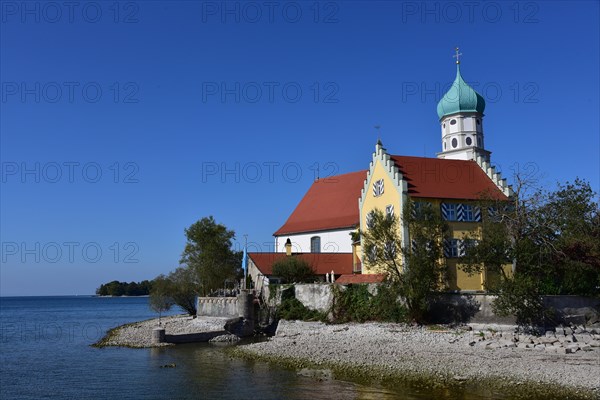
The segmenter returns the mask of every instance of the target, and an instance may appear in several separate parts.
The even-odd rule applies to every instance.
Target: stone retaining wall
[[[439,300],[433,305],[433,312],[436,319],[443,323],[461,322],[487,325],[491,324],[504,325],[514,325],[516,322],[514,317],[501,317],[494,314],[491,306],[496,296],[480,293],[446,293],[441,295]],[[547,307],[553,308],[556,312],[558,319],[557,323],[584,325],[600,324],[600,298],[596,298],[577,296],[545,296],[544,301]],[[333,301],[332,284],[294,284],[295,297],[309,309],[324,312],[330,309]],[[281,296],[275,296],[276,302]]]
[[[226,317],[236,317],[239,315],[238,310],[238,301],[237,297],[197,297],[197,316]]]

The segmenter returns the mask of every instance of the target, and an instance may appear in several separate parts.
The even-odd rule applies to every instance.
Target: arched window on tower
[[[311,237],[311,253],[320,253],[321,251],[321,238],[318,236],[313,236],[315,237]]]

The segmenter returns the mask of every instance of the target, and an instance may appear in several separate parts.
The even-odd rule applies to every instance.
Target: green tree
[[[398,217],[386,215],[380,210],[372,210],[368,229],[361,232],[363,251],[365,255],[365,268],[378,268],[385,272],[392,285],[404,300],[408,311],[408,317],[418,322],[425,322],[430,305],[437,292],[444,288],[446,268],[443,257],[443,241],[447,235],[447,225],[428,202],[420,202],[417,210],[412,202],[408,202],[403,213],[404,222],[408,228],[410,243],[402,243]]]
[[[159,314],[159,326],[161,325],[161,321],[162,313],[170,310],[174,302],[170,295],[172,283],[168,278],[163,275],[159,275],[158,277],[154,279],[153,284],[152,290],[149,297],[149,305],[151,309]]]
[[[587,182],[577,179],[574,183],[558,184],[557,190],[549,191],[538,187],[534,178],[515,175],[515,193],[509,201],[500,202],[485,199],[480,202],[483,220],[479,237],[473,236],[475,245],[468,247],[462,261],[466,272],[478,273],[485,269],[500,278],[497,282],[485,282],[487,290],[498,296],[493,305],[494,311],[500,315],[515,315],[519,324],[527,328],[543,325],[547,315],[541,295],[548,294],[597,295],[600,284],[600,230],[598,226],[598,205],[594,200],[595,194]],[[504,268],[507,264],[513,265],[509,274]]]
[[[196,297],[198,294],[198,283],[196,279],[196,275],[194,271],[188,267],[179,267],[168,275],[167,279],[168,283],[168,294],[174,303],[180,307],[190,315],[195,317],[196,313]]]
[[[273,263],[272,269],[273,275],[282,278],[287,283],[293,283],[314,282],[315,278],[315,270],[308,262],[296,256],[288,256]]]
[[[180,262],[184,266],[194,271],[199,287],[199,293],[204,296],[208,295],[218,289],[223,287],[226,280],[236,280],[241,278],[241,252],[237,252],[232,249],[232,242],[236,233],[221,224],[217,224],[212,216],[201,219],[185,230],[187,241]]]

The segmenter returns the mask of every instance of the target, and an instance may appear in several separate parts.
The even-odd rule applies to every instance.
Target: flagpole
[[[245,241],[244,252],[245,256],[246,256],[243,262],[245,264],[243,265],[244,271],[244,289],[247,289],[247,273],[248,269],[247,254],[247,234],[244,234]]]

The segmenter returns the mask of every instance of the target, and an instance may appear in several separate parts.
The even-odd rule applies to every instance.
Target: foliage
[[[486,289],[498,296],[494,306],[497,313],[504,315],[516,315],[519,324],[532,326],[541,323],[545,315],[541,295],[562,294],[591,296],[600,294],[600,231],[598,205],[594,200],[595,195],[588,182],[578,179],[573,183],[559,184],[556,190],[552,191],[537,187],[537,180],[531,177],[516,175],[515,195],[506,203],[483,198],[479,205],[482,210],[481,234],[471,237],[477,240],[476,245],[466,249],[466,253],[462,260],[465,271],[472,274],[485,270],[499,278],[499,282],[486,282]],[[512,265],[512,273],[506,273],[504,265]]]
[[[145,280],[140,282],[121,282],[116,280],[105,284],[101,284],[96,290],[96,294],[100,296],[140,296],[149,295],[152,285],[152,281]]]
[[[308,262],[296,256],[288,256],[273,263],[272,272],[273,270],[273,275],[281,278],[288,283],[299,283],[312,282],[314,281],[315,271]]]
[[[196,301],[198,285],[194,271],[188,267],[180,267],[169,273],[167,278],[168,284],[168,294],[174,302],[191,316],[196,316]]]
[[[326,319],[326,315],[316,310],[311,310],[305,307],[295,296],[295,291],[294,286],[289,287],[289,288],[282,290],[281,303],[277,310],[277,317],[281,319],[290,320],[317,321],[322,321]]]
[[[181,258],[180,263],[194,272],[198,286],[199,294],[206,296],[217,289],[222,288],[226,280],[236,280],[242,277],[241,262],[242,253],[232,250],[232,241],[235,236],[235,232],[228,229],[222,224],[217,224],[212,216],[201,219],[185,230],[187,241]]]
[[[398,291],[405,301],[410,319],[420,322],[424,322],[431,301],[435,293],[444,288],[446,267],[443,261],[443,241],[447,234],[447,225],[429,203],[420,203],[419,213],[413,212],[413,202],[408,202],[403,213],[404,221],[410,233],[411,242],[410,247],[403,245],[400,234],[398,217],[385,215],[381,210],[374,210],[371,215],[370,227],[365,231],[361,232],[363,249],[365,254],[365,267],[370,268],[380,268],[386,273],[391,283]],[[406,265],[402,265],[403,257]]]
[[[334,321],[339,323],[350,322],[380,321],[393,322],[401,322],[406,320],[407,312],[406,308],[398,302],[398,293],[397,288],[387,283],[377,285],[377,291],[375,295],[371,294],[367,285],[363,284],[355,285],[350,285],[344,290],[340,289],[337,285],[334,288],[334,300],[332,310],[332,316]]]
[[[499,295],[492,305],[492,309],[496,315],[503,316],[515,316],[520,325],[530,327],[540,326],[544,325],[547,312],[544,307],[543,301],[538,285],[535,280],[530,277],[525,276],[519,279],[505,279],[493,290]]]
[[[408,227],[411,242],[410,247],[402,250],[407,264],[400,281],[400,292],[404,298],[411,318],[418,322],[425,322],[431,304],[437,292],[445,289],[447,268],[443,256],[443,244],[448,235],[448,227],[438,211],[434,210],[430,202],[420,202],[417,213],[414,203],[409,200],[403,214],[404,220]]]
[[[155,279],[149,299],[149,305],[151,309],[159,314],[159,325],[161,325],[161,319],[162,313],[168,311],[172,306],[174,302],[169,294],[171,283],[165,275],[161,275],[156,278]]]

